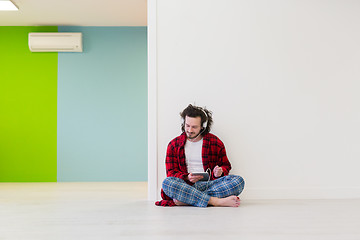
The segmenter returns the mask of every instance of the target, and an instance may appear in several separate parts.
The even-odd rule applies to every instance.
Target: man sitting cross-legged
[[[241,204],[238,196],[242,191],[244,187],[244,181],[242,177],[235,175],[229,175],[231,165],[227,157],[224,145],[220,139],[209,132],[212,124],[212,114],[208,110],[190,105],[180,114],[184,121],[182,125],[182,134],[171,141],[168,145],[166,159],[166,166],[167,178],[163,181],[162,188],[162,196],[164,200],[156,203],[156,205],[169,206],[176,206],[191,205],[200,207],[215,206],[237,207]],[[204,177],[193,173],[206,171],[210,170],[209,181],[201,181]]]

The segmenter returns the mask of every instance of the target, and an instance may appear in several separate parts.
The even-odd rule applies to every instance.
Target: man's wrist
[[[185,175],[184,176],[183,178],[185,181],[189,181],[189,174]]]

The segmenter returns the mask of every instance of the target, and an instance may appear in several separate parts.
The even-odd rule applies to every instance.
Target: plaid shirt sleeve
[[[165,161],[167,177],[175,177],[180,178],[191,184],[191,183],[186,180],[186,179],[188,175],[186,163],[184,149],[183,145],[184,146],[186,138],[185,139],[184,135],[180,135],[180,136],[171,141],[168,145],[167,150],[166,159]]]
[[[216,165],[217,165],[223,169],[223,173],[222,176],[224,176],[228,175],[231,169],[231,165],[227,157],[225,147],[223,143],[219,138],[214,135],[209,133],[204,137],[203,154],[203,158],[204,168],[210,168],[212,172],[211,180],[217,179],[216,178],[213,171]]]
[[[219,166],[223,169],[223,176],[224,176],[228,175],[231,169],[231,165],[227,157],[225,147],[223,143],[222,146],[220,150],[219,157],[220,162],[221,162]]]

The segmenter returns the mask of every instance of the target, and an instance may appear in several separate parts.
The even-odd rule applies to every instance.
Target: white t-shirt
[[[185,148],[185,156],[187,167],[189,173],[196,172],[204,172],[203,164],[202,159],[202,151],[203,139],[199,140],[201,141],[196,142],[192,142],[188,140],[186,141]]]

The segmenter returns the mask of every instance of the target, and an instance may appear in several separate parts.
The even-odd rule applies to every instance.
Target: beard
[[[196,134],[197,133],[191,132],[192,133],[186,132],[187,137],[190,139],[194,139],[198,137],[200,133],[200,132]]]

